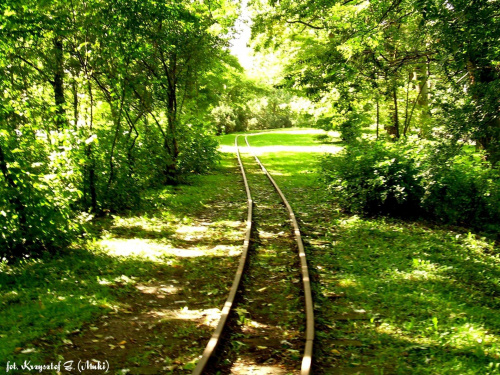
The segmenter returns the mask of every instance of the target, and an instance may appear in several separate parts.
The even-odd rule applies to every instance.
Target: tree
[[[183,105],[196,98],[200,78],[218,64],[225,54],[226,35],[235,18],[237,6],[229,0],[207,5],[200,2],[174,1],[159,3],[154,1],[86,0],[78,4],[62,0],[52,2],[27,0],[14,1],[6,0],[0,4],[0,27],[3,31],[0,43],[0,91],[3,96],[0,107],[0,225],[2,232],[0,247],[13,256],[21,256],[32,251],[47,250],[63,246],[78,233],[77,217],[83,209],[97,215],[137,205],[141,191],[159,183],[177,183],[186,174],[203,172],[214,163],[216,144],[204,136],[205,128],[197,126],[190,128],[182,119],[193,117],[190,112],[195,105]],[[205,160],[195,155],[209,155]]]
[[[417,129],[421,137],[431,138],[435,135],[432,127],[447,123],[447,134],[454,134],[456,139],[470,139],[486,150],[493,165],[499,159],[498,76],[499,4],[489,1],[448,1],[444,4],[430,1],[379,0],[374,2],[352,1],[262,1],[255,3],[257,16],[254,28],[254,38],[262,48],[271,46],[288,50],[289,61],[285,79],[289,87],[300,87],[306,95],[323,96],[327,93],[336,92],[338,113],[343,116],[353,112],[366,112],[366,106],[356,108],[354,103],[374,102],[377,130],[379,121],[384,122],[388,134],[396,139],[407,135],[412,126]],[[451,114],[433,119],[439,112]]]
[[[415,3],[424,18],[423,26],[429,30],[433,47],[437,52],[436,59],[439,67],[447,81],[447,87],[453,90],[455,100],[449,101],[445,98],[438,98],[438,103],[444,103],[444,109],[451,115],[444,119],[448,125],[448,129],[455,134],[460,129],[458,136],[469,136],[486,151],[492,164],[497,164],[500,160],[500,120],[499,105],[500,71],[499,67],[500,55],[497,45],[500,38],[500,4],[495,1],[454,1],[447,1],[444,7],[431,2],[423,1]]]

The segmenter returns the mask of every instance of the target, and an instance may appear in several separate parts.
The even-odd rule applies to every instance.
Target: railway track
[[[245,238],[237,271],[218,324],[192,374],[194,375],[222,373],[235,374],[291,374],[310,375],[311,370],[314,334],[314,317],[310,282],[306,258],[298,224],[294,214],[283,193],[256,155],[241,156],[237,135],[235,142],[235,148],[247,195],[248,208]],[[222,341],[226,344],[231,343],[233,350],[215,354]],[[252,150],[247,138],[245,136],[247,149]]]

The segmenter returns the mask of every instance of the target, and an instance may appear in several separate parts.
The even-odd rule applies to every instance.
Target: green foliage
[[[6,258],[37,253],[64,246],[69,243],[80,230],[74,207],[81,194],[77,187],[79,182],[79,175],[73,160],[77,160],[79,155],[71,146],[74,135],[70,132],[59,133],[53,132],[49,134],[41,130],[36,130],[28,126],[22,126],[13,135],[0,128],[0,148],[2,152],[0,183],[0,258]]]
[[[229,92],[225,85],[223,96],[220,100],[217,106],[212,109],[208,120],[211,124],[210,128],[213,133],[217,135],[226,134],[237,131],[270,129],[281,128],[287,128],[295,125],[299,125],[303,117],[299,110],[292,109],[292,106],[297,103],[298,97],[291,94],[282,89],[272,88],[262,84],[247,80],[244,85],[240,83],[233,86]],[[237,94],[233,91],[245,91]],[[245,80],[244,76],[239,78]]]
[[[236,18],[237,4],[223,0],[215,4],[177,1],[166,3],[146,0],[141,2],[89,0],[82,5],[59,1],[50,2],[27,0],[14,1],[8,0],[0,3],[0,91],[3,95],[0,104],[0,245],[0,258],[6,254],[20,256],[37,251],[60,248],[72,241],[79,231],[76,218],[84,211],[96,216],[139,206],[144,189],[183,180],[189,173],[205,173],[216,161],[215,143],[206,138],[204,127],[188,128],[190,122],[205,123],[211,108],[221,100],[214,95],[216,83],[208,89],[207,79],[222,71],[225,65],[236,67],[237,63],[226,56],[227,34]]]
[[[446,138],[469,139],[485,150],[489,162],[495,166],[500,160],[500,121],[498,107],[500,79],[498,41],[500,37],[500,8],[496,2],[455,0],[441,4],[425,1],[405,1],[344,2],[307,0],[299,2],[260,0],[253,3],[256,15],[253,26],[255,43],[262,50],[279,50],[273,54],[281,54],[284,67],[281,85],[301,92],[323,106],[323,113],[317,119],[321,128],[339,124],[344,139],[349,141],[356,136],[351,118],[337,119],[354,110],[370,118],[369,124],[377,124],[380,134],[385,133],[394,138],[400,138],[415,133],[424,139]]]
[[[451,150],[447,146],[439,148],[436,143],[416,142],[403,142],[364,141],[347,146],[340,154],[325,156],[322,161],[322,175],[334,197],[349,211],[371,215],[388,214],[403,216],[423,216],[437,219],[448,223],[469,226],[484,229],[495,229],[500,225],[500,173],[498,169],[487,168],[479,156],[464,152],[452,157],[447,156]]]
[[[415,214],[419,207],[420,198],[423,194],[419,181],[420,180],[419,171],[411,158],[411,149],[405,144],[386,144],[382,142],[373,142],[363,141],[348,146],[338,154],[325,156],[322,161],[322,172],[330,190],[349,211],[371,214],[389,213],[396,214]]]
[[[295,122],[296,116],[290,109],[290,102],[292,98],[284,93],[285,92],[270,92],[264,97],[256,98],[249,104],[252,115],[248,126],[249,130],[262,129],[266,129],[287,128],[292,126]]]
[[[494,231],[498,230],[500,223],[500,170],[496,168],[488,168],[485,162],[473,155],[463,154],[455,157],[444,166],[435,170],[434,175],[428,177],[426,181],[426,195],[421,202],[427,213],[448,222]],[[420,173],[428,172],[425,170]]]
[[[211,118],[214,129],[213,130],[214,134],[218,135],[231,133],[235,131],[237,127],[237,123],[239,120],[235,110],[225,103],[221,103],[220,105],[212,109],[211,114]]]
[[[364,114],[351,111],[343,118],[345,119],[338,127],[342,140],[348,143],[354,142],[361,136],[362,132],[362,127],[366,125],[366,116],[362,116]]]
[[[217,150],[218,146],[217,140],[212,136],[204,134],[199,135],[194,132],[187,132],[181,140],[182,149],[186,150],[179,155],[179,171],[181,179],[185,179],[193,174],[201,174],[206,173],[213,169],[220,160],[220,156]]]

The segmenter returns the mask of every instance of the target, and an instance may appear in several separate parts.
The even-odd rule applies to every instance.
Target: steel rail
[[[246,263],[249,249],[252,226],[253,202],[248,182],[242,161],[238,144],[238,136],[235,137],[235,144],[237,157],[244,183],[247,196],[248,208],[248,213],[246,225],[247,230],[242,252],[234,280],[217,326],[201,357],[191,375],[201,375],[206,368],[210,359],[218,346],[229,315],[233,306],[235,299],[242,277]],[[256,155],[251,151],[251,147],[245,135],[245,141],[251,153],[280,196],[288,211],[293,228],[299,254],[304,291],[306,310],[306,322],[305,347],[301,365],[301,371],[300,375],[310,375],[311,371],[314,336],[314,314],[311,287],[306,256],[297,220],[289,203],[280,188]]]
[[[290,219],[292,223],[300,259],[306,309],[306,322],[305,347],[301,367],[301,375],[309,375],[311,372],[313,348],[314,336],[314,311],[309,273],[305,251],[298,223],[291,207],[283,193],[277,184],[259,159],[253,152],[246,136],[245,137],[245,141],[250,151],[259,165],[270,181],[280,196],[289,213]]]
[[[238,136],[235,137],[235,145],[237,152],[237,156],[243,179],[247,196],[248,214],[246,224],[246,234],[238,267],[234,280],[220,317],[218,324],[192,374],[193,375],[201,375],[206,368],[210,359],[220,342],[221,337],[230,313],[232,309],[245,267],[250,244],[250,239],[252,227],[253,202],[249,186],[243,164],[241,160],[238,144]]]

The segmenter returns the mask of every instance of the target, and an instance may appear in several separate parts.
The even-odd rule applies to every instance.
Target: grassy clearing
[[[319,185],[315,162],[320,154],[289,152],[285,153],[263,153],[260,158],[281,186],[301,221],[314,280],[317,322],[316,374],[500,374],[500,261],[498,247],[487,239],[463,229],[434,226],[420,222],[407,222],[396,220],[362,218],[341,213]],[[251,145],[262,147],[271,146],[275,140],[266,135],[250,137]],[[307,138],[295,134],[294,143],[307,142]]]
[[[0,366],[8,361],[45,363],[80,354],[74,344],[93,348],[88,352],[113,358],[116,369],[130,368],[131,373],[146,373],[142,366],[155,365],[156,373],[187,374],[206,343],[230,285],[244,231],[242,223],[246,216],[245,198],[233,154],[224,155],[220,170],[213,174],[195,179],[191,185],[150,192],[142,211],[100,220],[92,229],[101,239],[78,245],[56,256],[0,266]],[[289,144],[318,147],[316,135],[295,132],[288,135],[273,133],[250,137],[251,144],[261,149],[261,159],[280,185],[296,212],[304,235],[314,284],[317,323],[316,374],[500,374],[500,265],[498,245],[464,229],[435,226],[420,222],[362,218],[341,213],[319,182],[316,165],[321,153],[301,152],[296,149],[278,152],[272,146]],[[102,330],[114,325],[125,334],[134,333],[135,343],[114,333],[114,341],[103,343]],[[234,145],[234,135],[221,137],[221,145]]]
[[[160,366],[155,370],[165,373],[187,373],[206,344],[230,285],[237,262],[244,231],[243,221],[246,214],[245,199],[232,155],[224,156],[220,167],[215,174],[194,178],[191,185],[172,187],[152,192],[145,198],[142,210],[99,220],[89,228],[98,239],[84,241],[55,256],[27,260],[14,264],[0,264],[0,363],[3,367],[7,361],[21,363],[26,360],[39,364],[72,359],[90,360],[89,355],[111,361],[111,374],[128,367],[132,374],[137,366],[152,365]]]

